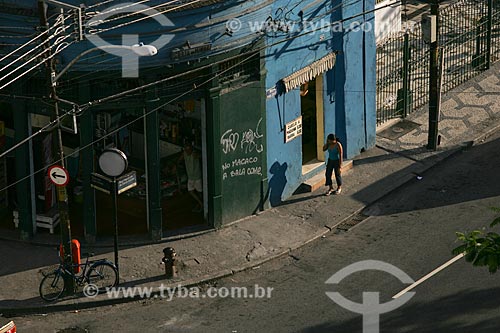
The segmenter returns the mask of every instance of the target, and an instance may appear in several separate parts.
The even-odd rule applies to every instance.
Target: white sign
[[[49,167],[48,174],[52,183],[53,183],[58,186],[66,186],[69,181],[69,175],[67,171],[67,170],[60,166],[55,166]]]
[[[266,98],[269,99],[270,99],[276,96],[277,95],[277,91],[276,87],[273,87],[267,90],[266,91]]]
[[[299,116],[299,117],[292,121],[286,124],[285,137],[285,143],[289,142],[298,137],[302,135],[302,116]]]

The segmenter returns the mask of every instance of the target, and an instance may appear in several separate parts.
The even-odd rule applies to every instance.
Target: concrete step
[[[324,172],[320,172],[320,173],[310,178],[301,184],[301,188],[303,192],[313,192],[324,186],[325,182],[325,177]],[[351,160],[347,160],[343,162],[342,171],[343,174],[349,170],[353,168],[353,161]],[[334,182],[335,184],[335,179]]]

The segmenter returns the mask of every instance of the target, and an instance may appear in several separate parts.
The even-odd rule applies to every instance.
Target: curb
[[[296,250],[326,235],[335,229],[339,225],[349,220],[367,208],[377,203],[386,197],[415,181],[415,177],[409,175],[406,180],[402,181],[396,186],[371,202],[359,208],[349,215],[338,222],[331,225],[325,225],[324,230],[319,232],[312,237],[299,244],[275,254],[261,260],[244,264],[231,269],[226,269],[213,274],[191,279],[186,281],[167,285],[167,287],[176,289],[193,287],[229,276],[251,269],[255,268],[270,261],[289,255],[291,251]],[[134,297],[110,299],[78,303],[55,305],[50,305],[45,307],[5,308],[0,308],[0,316],[9,317],[20,315],[24,315],[56,312],[65,311],[72,311],[130,302],[147,299],[139,296]],[[442,163],[454,157],[460,153],[472,147],[477,141],[486,139],[495,132],[500,129],[500,123],[486,132],[479,135],[471,141],[452,147],[447,155],[433,162],[420,171],[422,174],[428,172]],[[162,295],[160,291],[151,292],[151,298],[155,299]],[[355,227],[369,219],[368,218],[353,227]],[[203,233],[212,231],[210,230]]]
[[[110,298],[102,300],[77,303],[55,305],[41,306],[35,307],[33,306],[21,308],[0,308],[0,317],[11,317],[23,315],[42,314],[66,311],[73,311],[119,304],[148,299],[155,299],[161,297],[161,291],[153,291],[150,295],[151,297],[147,298],[139,296],[116,298]],[[207,275],[200,278],[188,280],[183,282],[174,283],[165,285],[165,288],[177,289],[182,288],[189,288],[197,286],[203,283],[207,283],[211,281],[220,279],[232,275],[233,271],[227,269],[211,275]]]
[[[120,242],[120,246],[125,247],[147,246],[148,245],[162,244],[183,239],[186,239],[217,231],[216,229],[210,228],[202,230],[198,231],[195,231],[183,234],[165,237],[160,240],[156,241],[149,240],[130,241],[126,241]],[[60,245],[59,241],[55,242],[49,241],[43,241],[23,240],[15,238],[0,236],[0,240],[32,245],[36,246],[49,247],[56,247]],[[90,247],[94,249],[98,249],[113,248],[113,244],[112,240],[108,241],[102,241],[94,243],[88,243],[84,241],[81,242],[82,245]]]

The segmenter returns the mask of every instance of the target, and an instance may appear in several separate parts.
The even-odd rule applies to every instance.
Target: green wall
[[[265,126],[266,122],[264,110],[264,100],[258,80],[233,90],[221,90],[220,101],[220,138],[214,142],[220,144],[221,166],[218,170],[222,184],[222,224],[227,223],[256,213],[261,208],[263,196],[263,182],[267,182],[266,165],[266,130]]]

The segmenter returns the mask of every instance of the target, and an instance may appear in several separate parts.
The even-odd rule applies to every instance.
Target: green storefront
[[[256,213],[263,208],[267,188],[266,155],[265,100],[263,88],[265,76],[260,54],[239,56],[235,53],[223,56],[231,59],[217,63],[217,59],[199,63],[196,67],[162,68],[141,80],[120,79],[113,73],[108,73],[106,80],[80,80],[66,91],[62,86],[60,97],[81,105],[93,101],[92,105],[77,117],[78,134],[65,133],[62,141],[74,143],[67,158],[77,162],[77,170],[69,185],[72,234],[93,243],[97,237],[111,235],[111,201],[108,195],[91,187],[91,173],[100,171],[96,160],[105,148],[118,147],[128,155],[130,168],[138,173],[138,187],[120,195],[118,202],[119,234],[149,234],[149,239],[156,240],[191,226],[219,228],[225,224]],[[18,185],[16,197],[19,213],[19,228],[26,238],[33,234],[36,214],[45,214],[42,202],[33,203],[35,195],[27,196],[25,190],[39,187],[35,179],[27,179]],[[187,191],[187,177],[184,164],[179,158],[186,142],[190,142],[199,153],[202,172],[202,191],[203,210],[193,211],[194,200]],[[2,111],[16,115],[14,143],[37,129],[32,127],[28,119],[33,111],[33,106],[12,101],[10,110]],[[26,146],[15,151],[19,157],[33,154],[33,147]],[[24,168],[16,168],[16,180],[26,175],[30,170],[20,158]],[[132,93],[106,101],[105,97],[128,90]],[[182,73],[182,80],[164,80]],[[144,89],[136,89],[152,82],[161,82]],[[242,59],[250,59],[241,64]],[[72,73],[77,78],[79,73]]]

